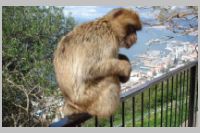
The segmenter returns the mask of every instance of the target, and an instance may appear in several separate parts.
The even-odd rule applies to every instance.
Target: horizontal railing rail
[[[139,93],[143,91],[147,88],[156,84],[157,83],[162,81],[168,78],[173,75],[177,74],[179,72],[184,70],[188,68],[190,68],[198,64],[198,62],[196,61],[192,61],[194,62],[191,62],[183,66],[179,67],[176,69],[172,70],[168,72],[167,72],[159,77],[155,78],[150,81],[148,81],[145,83],[137,87],[129,89],[131,90],[121,95],[121,100],[123,100],[129,98],[131,96],[137,95]]]
[[[92,126],[138,126],[162,126],[191,126],[189,127],[195,126],[196,122],[196,113],[198,109],[197,103],[198,99],[198,80],[197,71],[198,61],[194,61],[189,63],[168,72],[150,81],[148,81],[141,85],[136,87],[130,88],[128,91],[121,94],[121,101],[120,120],[120,124],[115,124],[114,119],[114,115],[110,117],[107,124],[102,123],[99,119],[88,114],[79,114],[71,116],[67,116],[63,118],[57,122],[51,124],[50,127],[78,126],[84,126],[84,122],[93,118]],[[115,121],[119,122],[119,116]],[[127,113],[131,108],[132,112]],[[126,106],[126,104],[130,104],[130,107]],[[127,120],[130,118],[131,122]],[[160,95],[159,97],[156,95]]]

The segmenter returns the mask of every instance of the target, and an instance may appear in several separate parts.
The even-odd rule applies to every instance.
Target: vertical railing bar
[[[169,77],[167,80],[167,90],[166,103],[166,124],[165,124],[167,128],[168,124],[168,98],[169,84]]]
[[[111,115],[110,118],[110,127],[113,127],[113,115]]]
[[[170,128],[172,125],[172,116],[173,102],[173,79],[174,77],[172,75],[171,82],[171,107],[170,120]]]
[[[197,76],[198,71],[198,69],[196,74],[194,75],[196,75],[195,78],[196,76],[195,80],[196,84],[194,85],[196,85],[195,92],[195,108],[194,113],[195,111],[194,116],[195,121],[194,119],[195,124],[193,125],[198,126],[196,124],[197,118],[198,104],[198,74]],[[197,65],[196,68],[198,68]],[[196,79],[197,79],[197,80],[196,81]]]
[[[98,118],[99,117],[95,116],[95,127],[98,127],[99,126],[98,122]]]
[[[132,97],[132,126],[135,127],[135,97]]]
[[[145,126],[143,125],[144,123],[143,124],[144,116],[144,106],[143,108],[144,100],[144,93],[142,91],[141,98],[141,127]]]
[[[175,128],[176,126],[176,120],[177,112],[177,108],[178,94],[178,73],[176,76],[176,97],[175,110]]]
[[[184,104],[185,106],[184,101],[184,94],[185,88],[184,90],[185,84],[184,86],[185,82],[185,72],[184,70],[183,77],[183,81],[182,85],[183,83],[182,88],[182,93],[183,91],[182,96],[182,109],[181,120],[181,124],[183,127],[183,118],[184,112],[183,114],[184,110]]]
[[[188,90],[189,86],[189,70],[187,70],[187,79],[186,86],[187,84],[186,91],[186,107],[185,120],[185,128],[187,126],[188,116],[188,94],[189,88]]]
[[[182,72],[180,72],[180,89],[179,87],[180,91],[179,94],[180,92],[179,99],[179,114],[178,125],[180,128],[181,124],[181,103],[182,89],[182,84],[181,86],[182,82]]]
[[[198,104],[198,81],[197,79],[196,86],[196,98],[195,111],[195,127],[196,125],[197,118]],[[195,78],[198,79],[198,77]]]
[[[149,102],[148,115],[148,127],[150,127],[150,112],[151,110],[150,111],[151,106],[150,101],[151,100],[150,97],[151,97],[150,92],[150,87],[149,90]]]
[[[126,102],[122,101],[122,127],[126,126],[125,125],[125,103]]]
[[[154,117],[154,127],[156,127],[157,121],[157,85],[155,85],[155,97],[154,98],[155,102],[154,100],[155,104]]]
[[[160,122],[161,126],[160,124],[161,128],[163,125],[163,82],[162,80],[161,89],[161,124]]]
[[[196,73],[196,66],[194,66],[191,68],[190,75],[190,92],[189,96],[190,94],[189,101],[189,116],[188,125],[189,127],[193,127],[194,125],[194,102],[195,98],[194,100],[195,96],[195,81],[196,75],[195,77]]]

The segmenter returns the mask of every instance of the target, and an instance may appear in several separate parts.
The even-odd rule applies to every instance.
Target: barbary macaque
[[[107,117],[113,114],[118,106],[120,99],[120,81],[124,83],[129,80],[131,69],[131,65],[127,57],[123,55],[118,54],[120,46],[121,47],[129,48],[136,42],[137,38],[136,31],[141,30],[142,26],[139,16],[136,12],[130,9],[119,8],[111,11],[104,16],[96,20],[89,22],[83,24],[76,27],[70,32],[61,39],[54,54],[54,60],[53,60],[56,76],[57,81],[60,89],[65,98],[65,102],[64,111],[66,115],[70,115],[80,113],[88,113],[95,116],[102,117]]]

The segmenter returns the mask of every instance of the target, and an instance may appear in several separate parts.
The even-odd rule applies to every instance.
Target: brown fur
[[[83,24],[74,28],[74,30],[69,33],[61,39],[56,50],[54,54],[54,64],[57,81],[60,88],[65,98],[65,114],[68,115],[87,112],[92,115],[95,115],[99,117],[106,117],[111,115],[116,109],[119,103],[120,97],[120,84],[119,77],[123,77],[127,78],[122,82],[126,82],[129,78],[131,70],[131,64],[126,60],[119,60],[118,55],[119,47],[124,47],[129,48],[132,44],[136,42],[136,30],[141,30],[141,23],[138,15],[134,11],[120,8],[121,9],[115,9],[106,15],[101,18],[94,21]]]

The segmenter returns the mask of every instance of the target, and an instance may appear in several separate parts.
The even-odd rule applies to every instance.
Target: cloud
[[[65,15],[66,16],[70,14],[71,13],[74,18],[79,21],[84,20],[82,21],[88,20],[92,20],[96,18],[100,17],[104,15],[108,12],[114,8],[123,7],[121,6],[65,6],[63,11]],[[156,12],[152,9],[151,8],[143,9],[142,10],[135,6],[125,6],[125,8],[132,8],[139,13],[140,17],[143,19],[145,19],[154,18],[156,14]]]
[[[76,18],[79,18],[92,19],[99,17],[103,15],[101,11],[100,12],[99,7],[95,6],[66,6],[64,9],[64,13],[66,17],[69,13],[72,13],[72,16]]]

